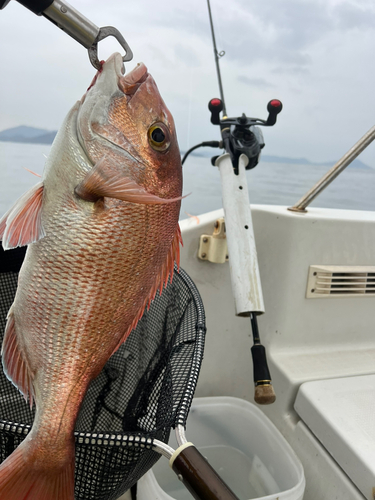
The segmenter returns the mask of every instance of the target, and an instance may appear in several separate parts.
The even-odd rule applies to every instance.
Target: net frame
[[[185,427],[195,390],[203,357],[206,327],[203,303],[195,284],[183,270],[175,268],[174,278],[153,302],[127,340],[108,362],[97,380],[103,378],[100,388],[90,387],[79,415],[74,435],[76,448],[75,500],[115,500],[126,491],[155,464],[161,456],[152,449],[156,440],[167,444],[171,428],[181,425]],[[100,431],[93,404],[89,407],[89,418],[83,418],[81,414],[86,411],[85,402],[90,392],[101,395],[105,388],[109,389],[102,399],[107,406],[106,400],[111,396],[115,360],[124,355],[129,339],[141,337],[151,323],[161,329],[162,320],[164,329],[175,327],[166,337],[162,331],[154,338],[164,340],[162,348],[167,356],[160,356],[159,365],[146,362],[146,369],[134,383],[135,389],[128,398],[125,411],[126,416],[136,411],[129,430]],[[0,462],[4,460],[22,441],[31,430],[33,414],[17,389],[0,373]],[[18,274],[25,252],[24,248],[6,251],[0,250],[0,341],[2,339],[5,315],[11,305],[16,288]],[[22,403],[22,412],[27,418],[7,418],[6,412],[16,397],[18,406]],[[155,378],[160,381],[157,391],[160,397],[155,407],[151,395]],[[94,429],[77,429],[82,423],[86,424],[91,419]],[[152,406],[151,417],[144,414],[146,404]],[[152,382],[147,371],[149,366],[153,366]],[[110,416],[114,420],[119,417],[116,408]],[[181,378],[181,360],[186,364]],[[164,317],[153,322],[153,318],[164,313]],[[179,305],[178,300],[187,304]],[[139,340],[135,340],[135,350]],[[109,422],[107,416],[103,421]],[[154,427],[149,421],[155,422]]]

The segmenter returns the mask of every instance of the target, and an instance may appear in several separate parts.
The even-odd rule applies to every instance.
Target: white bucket
[[[305,479],[302,465],[288,443],[272,423],[255,405],[240,399],[229,397],[195,398],[187,422],[186,436],[188,441],[192,441],[218,473],[240,499],[273,500],[302,500],[305,488]],[[191,495],[169,466],[168,460],[162,457],[158,462],[138,483],[137,500],[191,500]],[[177,445],[173,432],[169,444],[176,449]]]

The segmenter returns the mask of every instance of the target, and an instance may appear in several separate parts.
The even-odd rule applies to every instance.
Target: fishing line
[[[193,76],[194,72],[193,61],[194,53],[195,52],[191,51],[189,64],[190,68],[189,95],[189,103],[187,123],[187,138],[186,149],[189,149],[190,139],[191,124],[192,106],[193,84]],[[195,38],[195,17],[193,12],[193,8],[191,7],[191,15],[190,16],[192,20],[191,22],[192,26],[192,38]],[[191,2],[191,6],[193,5],[193,2]]]

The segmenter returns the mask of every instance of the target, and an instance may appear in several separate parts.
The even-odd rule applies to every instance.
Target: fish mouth
[[[113,53],[105,62],[100,70],[96,74],[87,91],[93,89],[94,94],[98,92],[102,93],[104,95],[111,95],[117,90],[119,90],[127,97],[128,101],[133,97],[144,82],[148,79],[149,75],[147,68],[144,63],[138,63],[136,67],[131,70],[128,74],[124,75],[124,66],[121,54],[119,53]],[[86,99],[88,91],[81,100],[82,105]]]
[[[128,73],[124,76],[124,67],[121,55],[119,53],[115,53],[103,64],[103,73],[110,73],[114,71],[117,79],[117,88],[127,97],[128,101],[132,98],[143,83],[148,79],[149,75],[147,68],[144,63],[140,63]]]
[[[118,81],[118,86],[121,91],[126,95],[129,101],[133,97],[139,88],[147,79],[149,75],[147,68],[144,63],[138,63],[134,69],[124,76],[119,74]]]

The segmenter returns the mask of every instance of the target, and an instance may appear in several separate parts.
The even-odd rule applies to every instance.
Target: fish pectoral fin
[[[104,197],[113,198],[129,202],[143,204],[162,204],[175,202],[181,200],[183,197],[177,197],[172,199],[162,198],[152,194],[147,191],[135,181],[125,175],[120,166],[105,157],[103,157],[92,169],[75,189],[75,193],[84,200],[91,202],[95,202]]]
[[[168,280],[172,281],[174,272],[174,265],[176,262],[178,270],[180,265],[180,245],[184,245],[183,244],[180,227],[178,223],[177,226],[176,231],[174,235],[167,255],[161,269],[160,270],[150,295],[148,298],[147,306],[148,310],[152,301],[155,297],[158,290],[161,296],[163,288],[167,286]]]
[[[146,296],[143,304],[138,312],[135,316],[132,323],[124,333],[118,344],[112,354],[115,353],[127,338],[132,330],[136,328],[138,322],[145,312],[145,308],[149,309],[151,304],[155,297],[158,290],[161,296],[163,288],[167,286],[168,280],[172,281],[174,270],[174,264],[176,263],[179,270],[180,256],[180,245],[183,245],[179,224],[178,224],[174,235],[172,239],[170,247],[163,263],[151,289],[149,295]]]
[[[11,311],[8,315],[8,319],[5,330],[1,352],[3,361],[4,372],[9,380],[16,386],[23,395],[26,401],[29,399],[31,409],[34,398],[34,391],[32,383],[33,377],[27,361],[24,356],[19,346],[15,325],[14,315]]]
[[[24,246],[37,241],[45,236],[41,220],[41,213],[43,193],[43,183],[39,181],[33,188],[26,192],[4,216],[0,219],[0,237],[4,250],[15,248],[19,246]]]

